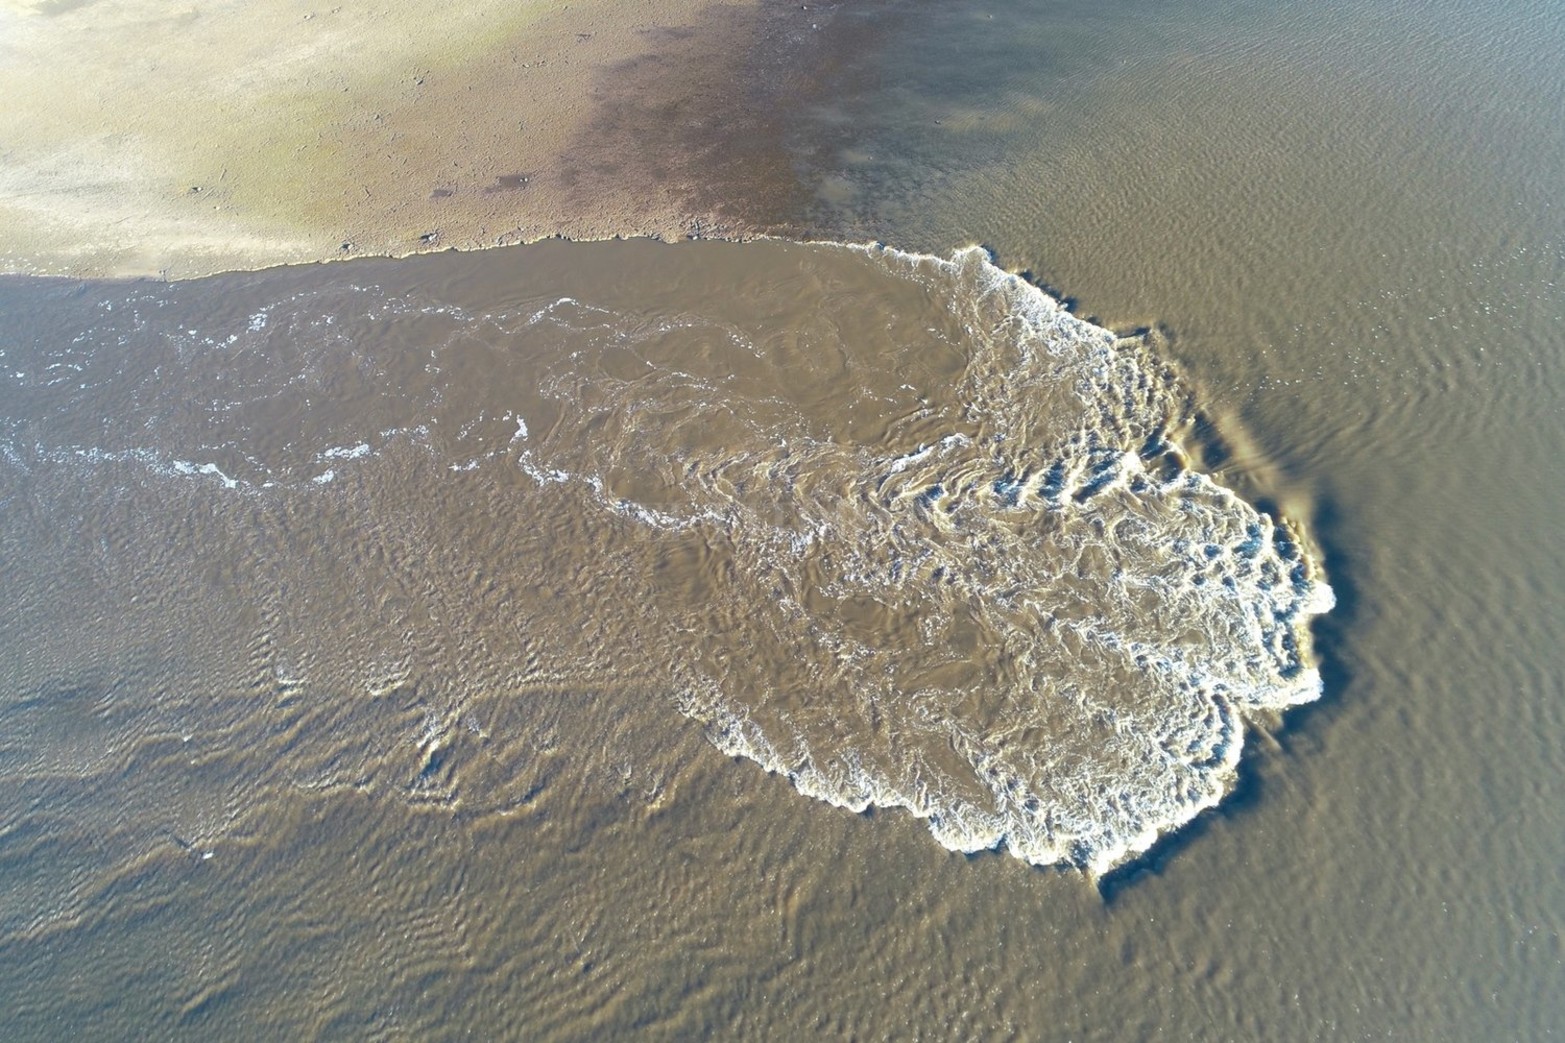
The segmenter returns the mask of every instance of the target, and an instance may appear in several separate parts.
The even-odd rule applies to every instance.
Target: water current
[[[764,245],[640,247],[630,285],[595,286],[591,246],[523,248],[503,266],[519,275],[453,301],[388,267],[345,266],[297,291],[259,275],[232,286],[100,287],[52,308],[51,337],[7,347],[7,498],[29,501],[36,525],[11,528],[16,565],[41,571],[12,589],[48,590],[47,575],[69,569],[120,611],[65,626],[30,598],[14,598],[4,625],[28,649],[35,690],[94,645],[106,656],[131,626],[190,630],[216,615],[227,632],[202,641],[234,648],[229,670],[203,681],[240,692],[261,683],[277,692],[218,720],[191,704],[178,729],[267,732],[285,707],[346,705],[343,719],[302,732],[269,770],[323,785],[351,782],[360,757],[388,760],[354,723],[361,699],[404,698],[441,678],[454,703],[421,741],[429,758],[416,783],[458,785],[445,730],[476,727],[462,705],[466,674],[512,670],[494,653],[445,665],[426,652],[453,631],[466,650],[501,621],[531,649],[524,661],[578,684],[604,652],[651,641],[664,704],[704,722],[721,748],[789,777],[800,791],[842,807],[907,807],[951,850],[1004,847],[1030,862],[1106,869],[1217,801],[1233,780],[1247,720],[1319,695],[1306,626],[1331,600],[1296,532],[1188,466],[1176,440],[1187,399],[1141,344],[1089,324],[973,248],[946,260],[861,247]],[[471,554],[460,533],[473,525],[539,534],[506,542],[520,569],[472,565],[494,587],[487,600],[435,610],[424,594],[445,589],[434,562]],[[173,708],[152,688],[133,714],[165,720]],[[603,637],[586,657],[568,634],[595,630]],[[754,274],[733,284],[707,277],[726,264]],[[489,257],[426,263],[451,269],[501,263]],[[540,601],[516,586],[529,580],[556,593]],[[319,515],[332,521],[298,531],[286,521]],[[232,302],[219,317],[205,307],[214,294]]]
[[[1029,1039],[1546,1039],[1565,1026],[1565,799],[1559,458],[1565,452],[1563,19],[1539,2],[1180,3],[854,4],[837,10],[842,45],[778,121],[816,233],[921,251],[780,242],[567,244],[242,274],[184,284],[0,282],[0,779],[0,1003],[8,1038]],[[1026,269],[1076,303],[1069,312],[1014,271]]]

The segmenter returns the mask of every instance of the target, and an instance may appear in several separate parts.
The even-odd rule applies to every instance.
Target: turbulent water
[[[814,200],[790,218],[829,237],[925,251],[764,242],[563,245],[272,271],[175,285],[0,281],[0,1036],[8,1038],[1121,1040],[1552,1039],[1565,1027],[1565,659],[1561,658],[1565,427],[1565,16],[1541,0],[1281,4],[1273,0],[970,4],[809,4],[818,37],[746,57],[789,85],[737,99],[766,111],[702,186],[715,199]],[[675,149],[684,117],[708,133],[699,98],[673,117],[651,108],[623,122]],[[1013,269],[1075,297],[1068,313]]]
[[[409,785],[424,797],[481,803],[509,799],[467,776],[464,751],[487,727],[465,710],[470,687],[498,679],[521,702],[542,676],[569,688],[634,653],[657,700],[703,723],[719,747],[789,777],[801,792],[842,807],[907,807],[951,850],[1004,847],[1030,862],[1106,869],[1217,801],[1233,780],[1247,721],[1320,694],[1305,626],[1331,599],[1293,531],[1187,465],[1174,441],[1186,399],[1140,344],[1087,323],[974,249],[945,260],[882,249],[774,244],[641,247],[640,278],[614,286],[590,274],[595,245],[523,249],[505,265],[519,277],[452,298],[389,268],[340,267],[297,290],[298,275],[240,278],[237,286],[92,286],[57,305],[50,331],[6,347],[4,494],[26,517],[6,530],[13,596],[3,618],[12,676],[46,702],[48,681],[74,664],[139,651],[175,665],[164,683],[117,695],[115,745],[195,741],[217,729],[229,744],[287,727],[290,741],[259,772],[309,786],[356,784],[390,761],[397,741],[363,728],[367,705],[443,696],[428,717]],[[52,593],[61,579],[93,597],[87,617]],[[232,302],[220,317],[189,305],[218,291]],[[750,274],[738,282],[710,278],[725,264]],[[483,529],[483,556],[466,538]]]

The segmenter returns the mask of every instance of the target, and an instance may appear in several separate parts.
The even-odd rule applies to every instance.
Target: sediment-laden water
[[[410,795],[480,806],[508,798],[470,774],[468,746],[494,729],[474,700],[527,702],[539,677],[575,689],[631,655],[667,728],[683,713],[704,724],[719,747],[789,777],[801,792],[839,806],[909,808],[951,850],[1007,849],[1030,862],[1106,869],[1214,803],[1232,783],[1248,720],[1319,696],[1306,625],[1332,598],[1294,530],[1188,466],[1177,442],[1189,404],[1142,344],[1094,327],[972,249],[945,260],[866,248],[756,244],[524,247],[512,255],[340,267],[167,286],[105,285],[53,296],[33,335],[9,341],[5,494],[29,509],[7,532],[12,594],[4,623],[19,697],[45,706],[58,677],[140,652],[166,664],[162,684],[120,683],[113,747],[262,745],[281,728],[288,741],[252,768],[254,785],[349,786],[404,770]],[[387,704],[428,702],[421,731],[379,733],[369,721]],[[127,785],[157,804],[155,775]],[[208,847],[223,834],[169,828]],[[64,755],[37,743],[27,760]]]
[[[841,10],[797,110],[777,119],[809,206],[800,228],[924,251],[778,243],[569,245],[287,270],[184,284],[4,283],[0,356],[0,1009],[14,1038],[195,1038],[1536,1039],[1562,1025],[1565,694],[1558,646],[1565,293],[1559,15],[1545,4],[1207,4],[859,5]],[[1073,314],[1009,271],[1022,268],[1076,300]]]

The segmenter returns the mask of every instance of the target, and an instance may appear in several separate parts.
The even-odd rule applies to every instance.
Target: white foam
[[[195,464],[182,460],[173,460],[170,466],[174,473],[186,476],[210,476],[218,478],[225,489],[238,489],[241,483],[224,472],[215,464],[211,463]]]
[[[654,320],[566,297],[501,316],[445,311],[461,339],[540,323],[538,354],[507,374],[558,406],[535,431],[519,413],[481,408],[432,378],[413,407],[378,422],[379,434],[334,428],[318,442],[280,449],[274,431],[243,431],[246,410],[215,402],[180,449],[38,448],[37,459],[132,463],[196,493],[324,487],[384,446],[389,466],[411,444],[441,473],[474,472],[489,455],[509,459],[549,496],[598,515],[637,553],[697,534],[725,566],[699,596],[658,588],[633,609],[671,632],[704,635],[676,652],[676,680],[699,676],[681,705],[723,751],[786,777],[800,794],[848,810],[903,807],[951,851],[1002,849],[1032,863],[1070,863],[1103,873],[1220,800],[1233,781],[1249,720],[1318,697],[1322,681],[1309,656],[1308,618],[1331,609],[1334,595],[1281,527],[1208,476],[1147,465],[1138,453],[1181,400],[1128,347],[970,247],[946,259],[855,245],[869,271],[862,302],[849,291],[822,306],[878,307],[876,278],[911,282],[944,313],[850,326],[929,333],[929,349],[965,355],[939,387],[889,389],[883,363],[866,380],[897,420],[864,446],[812,410],[679,360],[611,381],[601,355],[686,326],[742,353],[749,386],[776,387],[762,337],[695,314]],[[267,396],[316,393],[291,354],[275,380],[254,382]],[[272,309],[250,329],[330,326],[332,318]],[[872,345],[840,343],[846,382],[864,376]],[[370,320],[421,311],[413,298],[371,302]],[[621,475],[656,477],[659,497],[638,503]],[[358,311],[342,319],[330,345],[357,334]],[[330,496],[376,495],[368,482],[339,485]],[[707,410],[721,410],[722,445],[706,433]],[[34,458],[6,444],[5,458],[22,467]],[[926,345],[892,344],[911,357]],[[214,429],[233,442],[204,443]]]
[[[920,695],[885,683],[896,664],[892,653],[835,631],[831,618],[806,616],[789,601],[775,623],[788,638],[841,646],[840,662],[860,665],[853,690],[812,696],[803,704],[753,678],[686,700],[685,712],[705,723],[717,748],[786,777],[801,794],[857,813],[872,807],[901,807],[923,821],[939,844],[962,853],[1000,848],[1037,865],[1067,862],[1103,874],[1219,802],[1232,784],[1249,718],[1319,698],[1321,675],[1308,661],[1308,619],[1332,607],[1331,589],[1278,541],[1278,526],[1208,476],[1186,472],[1160,480],[1134,449],[1170,418],[1152,413],[1156,379],[1118,349],[1115,335],[1076,318],[1040,289],[994,267],[977,247],[944,259],[874,247],[854,247],[966,308],[984,303],[1007,321],[970,320],[969,413],[989,420],[989,442],[980,448],[958,432],[856,465],[853,448],[814,447],[789,460],[792,472],[820,471],[879,489],[892,476],[917,472],[908,489],[887,500],[848,490],[841,501],[802,504],[804,529],[772,534],[741,500],[726,525],[749,569],[828,577],[820,604],[853,597],[914,604],[928,626],[958,605],[984,619],[1019,690]],[[1031,413],[1032,399],[1063,380],[1081,406],[1081,428],[1037,442],[1050,425]],[[1060,494],[1024,501],[1019,473],[1054,473]],[[1008,519],[1028,511],[1047,521],[1034,545]],[[954,751],[972,768],[970,777],[931,767]],[[852,705],[874,704],[877,730],[862,730]],[[992,708],[969,719],[947,707],[973,699]],[[822,551],[797,539],[799,530],[822,534]],[[946,489],[952,501],[936,506],[929,489]],[[1035,733],[1044,745],[1016,744],[1015,736]],[[830,553],[830,570],[804,558]],[[774,548],[745,559],[747,545]],[[995,487],[992,499],[962,492]],[[847,506],[862,503],[881,505],[868,514]],[[926,587],[932,569],[943,585]]]
[[[330,447],[318,453],[316,457],[318,462],[324,462],[328,460],[350,460],[359,459],[369,455],[372,451],[371,445],[362,442],[349,446],[338,446]]]

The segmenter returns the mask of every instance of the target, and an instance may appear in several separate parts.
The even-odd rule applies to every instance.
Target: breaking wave
[[[278,595],[250,643],[286,663],[315,663],[320,676],[289,681],[380,692],[363,679],[386,661],[461,693],[456,671],[495,679],[518,667],[483,657],[525,641],[529,664],[564,688],[629,663],[725,751],[785,777],[803,794],[844,808],[905,807],[952,851],[1002,847],[1030,862],[1107,870],[1218,801],[1232,783],[1249,721],[1319,696],[1307,625],[1332,599],[1299,534],[1188,464],[1172,435],[1189,410],[1183,392],[1141,343],[1096,327],[974,248],[943,259],[877,247],[764,243],[532,247],[514,284],[327,285],[284,293],[259,278],[266,301],[199,324],[180,300],[200,287],[99,290],[69,344],[7,350],[5,483],[46,491],[78,514],[100,486],[120,517],[183,541],[172,557],[232,561],[231,602],[261,575]],[[335,765],[344,736],[365,735],[352,710],[293,740],[285,756]],[[199,620],[216,592],[171,566],[159,602]],[[388,584],[442,604],[439,624],[401,597],[393,626],[359,626]],[[299,529],[288,545],[308,547],[312,517],[323,548],[293,561],[266,532],[274,523]],[[615,248],[640,266],[614,275],[582,257]],[[491,538],[509,549],[439,548],[440,541]],[[489,562],[468,572],[433,567],[440,558]],[[445,587],[482,581],[482,598]],[[387,559],[390,544],[425,550]],[[126,485],[139,467],[147,494]]]
[[[812,346],[836,363],[806,376],[774,339],[729,330],[735,344],[764,359],[770,394],[734,395],[732,376],[654,364],[633,383],[551,383],[577,419],[521,456],[538,482],[580,476],[601,506],[669,531],[697,528],[708,546],[723,545],[729,581],[704,606],[683,606],[685,713],[705,723],[719,748],[788,778],[801,793],[844,808],[903,807],[925,821],[942,846],[966,852],[1001,846],[1034,864],[1070,863],[1101,873],[1218,801],[1233,780],[1248,720],[1319,696],[1321,681],[1310,660],[1307,622],[1333,601],[1295,534],[1204,474],[1191,470],[1166,436],[1184,400],[1141,345],[1075,317],[1033,284],[997,269],[977,247],[942,260],[883,248],[844,247],[905,288],[916,287],[927,314],[866,317],[825,291],[815,313],[826,336]],[[703,449],[688,428],[717,422],[727,434]],[[644,350],[659,336],[646,330],[629,338]],[[606,355],[571,372],[599,373]]]

